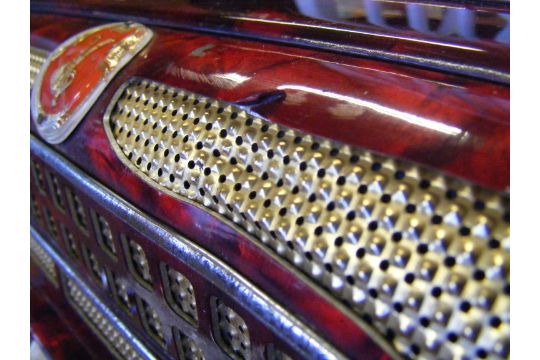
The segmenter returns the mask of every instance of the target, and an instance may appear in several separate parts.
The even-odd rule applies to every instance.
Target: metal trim
[[[267,120],[238,105],[210,98],[151,80],[133,78],[118,89],[104,115],[104,127],[113,149],[125,166],[154,188],[184,202],[192,204],[236,229],[254,243],[263,244],[275,255],[309,276],[311,281],[338,300],[345,300],[358,318],[366,315],[373,319],[371,327],[357,320],[366,331],[370,328],[389,338],[397,350],[409,356],[424,352],[427,357],[490,351],[506,358],[509,326],[508,298],[505,289],[509,281],[509,211],[506,196],[413,163],[307,134]],[[495,331],[487,320],[491,317],[504,319],[504,326]],[[473,311],[461,311],[461,303],[474,303]],[[455,342],[445,342],[446,337],[460,334]],[[403,303],[408,311],[401,315]]]
[[[31,135],[31,152],[39,156],[41,160],[64,176],[70,181],[78,184],[80,189],[98,203],[116,214],[138,231],[203,275],[222,290],[244,305],[250,313],[264,323],[294,349],[307,358],[318,359],[345,359],[345,356],[279,305],[216,257],[170,229],[149,218],[137,209],[120,197],[104,187],[73,166]],[[401,358],[393,350],[385,348],[394,358]],[[64,266],[68,266],[55,254]]]
[[[112,323],[116,330],[122,335],[124,339],[130,342],[139,355],[145,359],[152,360],[156,359],[143,344],[139,341],[110,309],[103,303],[99,299],[90,289],[75,271],[70,266],[47,242],[39,233],[38,231],[31,226],[30,231],[31,236],[54,261],[62,274],[67,277],[77,285],[84,294],[93,304],[110,323]],[[107,346],[111,345],[107,341]]]

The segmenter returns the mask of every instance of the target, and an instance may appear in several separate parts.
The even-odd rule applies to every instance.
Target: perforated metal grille
[[[143,325],[146,331],[157,340],[160,344],[164,345],[165,341],[161,319],[155,310],[143,299],[137,296],[136,298],[137,300],[138,311],[140,315]]]
[[[86,234],[88,234],[88,223],[87,219],[86,212],[79,197],[70,190],[67,190],[67,195],[72,217],[80,229]]]
[[[251,355],[249,330],[244,320],[232,309],[224,304],[218,298],[212,298],[212,319],[214,327],[214,335],[218,343],[228,355],[235,359],[250,359]]]
[[[117,331],[115,327],[108,318],[103,315],[102,313],[71,279],[66,279],[64,282],[67,296],[72,304],[81,314],[98,332],[111,348],[124,359],[143,359],[124,337],[121,333]]]
[[[95,281],[100,285],[104,283],[106,276],[103,269],[94,253],[86,246],[82,245],[82,249],[86,266],[94,277]]]
[[[95,228],[95,230],[100,246],[104,248],[111,256],[116,257],[116,248],[114,242],[112,233],[109,225],[106,219],[99,214],[94,212],[93,217]]]
[[[140,245],[134,241],[124,236],[122,240],[128,262],[129,268],[132,273],[139,282],[148,287],[152,284],[152,278],[150,274],[149,266],[146,255],[144,251]]]
[[[30,49],[30,85],[32,86],[36,77],[39,72],[41,67],[45,62],[48,56],[48,52],[44,50],[32,47]]]
[[[165,281],[165,288],[167,301],[174,311],[175,311],[192,323],[197,323],[197,312],[196,301],[193,287],[191,283],[184,275],[172,268],[162,263],[162,266],[163,277]]]
[[[56,270],[54,261],[37,242],[37,241],[30,236],[30,245],[31,257],[34,261],[41,269],[48,279],[56,286],[58,286],[58,275]]]
[[[122,161],[138,170],[140,175],[152,185],[199,204],[234,222],[306,274],[375,328],[402,353],[422,358],[507,357],[509,346],[509,215],[507,198],[417,166],[323,139],[313,137],[251,115],[239,107],[145,80],[134,80],[122,89],[105,121],[106,130]]]
[[[173,328],[173,335],[175,340],[175,344],[177,349],[178,357],[181,360],[205,360],[204,354],[200,347],[188,336],[180,332],[177,328]]]
[[[79,253],[77,243],[74,236],[65,226],[61,224],[62,234],[64,240],[65,246],[69,254],[73,259],[78,260],[79,258]]]

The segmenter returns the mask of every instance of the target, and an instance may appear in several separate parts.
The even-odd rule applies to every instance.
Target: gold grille
[[[54,261],[38,243],[33,237],[30,237],[30,245],[31,257],[34,261],[41,269],[45,275],[54,285],[58,287],[58,277]]]
[[[116,330],[115,325],[104,315],[71,279],[66,279],[65,282],[66,293],[68,298],[75,308],[80,312],[84,319],[88,321],[98,332],[110,347],[123,359],[143,359],[124,337],[120,332]]]
[[[32,47],[30,49],[30,85],[32,86],[36,77],[40,70],[42,65],[44,64],[48,56],[48,52],[44,50]]]
[[[153,186],[212,210],[238,225],[310,277],[382,334],[403,354],[427,359],[484,356],[507,358],[509,351],[509,202],[506,196],[477,188],[465,182],[404,162],[299,132],[252,115],[236,106],[146,80],[128,82],[115,98],[105,119],[106,131],[121,159]]]

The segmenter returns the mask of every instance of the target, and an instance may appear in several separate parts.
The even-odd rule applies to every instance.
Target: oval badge
[[[63,43],[50,55],[37,76],[31,95],[31,114],[40,135],[47,141],[54,144],[59,143],[66,139],[79,123],[119,70],[123,67],[139,52],[147,45],[153,35],[152,31],[141,24],[133,23],[112,23],[87,30],[70,38]]]

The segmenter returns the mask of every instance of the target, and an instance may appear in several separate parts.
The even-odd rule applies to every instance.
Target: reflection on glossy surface
[[[221,73],[206,74],[197,72],[176,66],[173,62],[166,67],[166,73],[175,77],[193,81],[201,83],[205,83],[223,89],[232,89],[240,85],[251,78],[234,72],[219,74]]]
[[[256,113],[270,120],[304,132],[329,138],[376,152],[414,161],[495,189],[506,189],[508,185],[509,107],[509,89],[504,86],[395,64],[271,44],[167,30],[161,32],[142,57],[130,64],[127,74],[163,82],[195,93],[249,106],[263,94],[281,93],[285,98],[274,98],[273,104],[257,105]],[[59,42],[69,36],[68,31],[80,31],[86,22],[81,22],[78,29],[56,26],[49,17],[35,16],[33,20],[33,40],[57,38]],[[118,78],[119,83],[112,83],[109,91],[114,91],[122,79]],[[194,56],[198,49],[205,49],[200,56]],[[113,94],[103,94],[104,99]],[[60,17],[65,22],[70,18]]]
[[[367,108],[380,114],[392,117],[399,120],[404,121],[410,124],[422,127],[424,129],[434,130],[448,135],[455,136],[459,135],[463,132],[459,128],[421,117],[416,115],[401,111],[372,102],[323,90],[313,88],[304,86],[290,85],[283,85],[278,87],[279,90],[297,90],[331,98],[337,100],[345,102],[349,104],[359,106],[359,114],[363,113],[363,108]]]
[[[310,28],[320,30],[325,30],[338,31],[351,35],[367,35],[384,38],[394,39],[398,39],[411,42],[421,43],[446,47],[450,47],[470,51],[482,51],[482,49],[474,47],[454,44],[446,42],[431,40],[427,40],[393,35],[389,35],[382,33],[378,33],[362,31],[358,29],[346,29],[330,26],[317,25],[297,23],[286,22],[278,20],[259,19],[255,19],[247,17],[240,17],[232,16],[233,19],[237,20],[260,23],[273,24],[286,25],[303,28]]]
[[[90,10],[95,17],[108,21],[138,19],[145,24],[187,30],[193,30],[222,35],[234,35],[260,42],[272,41],[343,54],[361,56],[471,76],[505,83],[509,83],[509,1],[500,0],[320,0],[241,0],[227,1],[205,0],[153,0],[151,8],[145,0],[122,1],[118,0],[82,0],[75,2],[64,0],[32,0],[32,10],[51,13],[57,12],[84,17]]]

